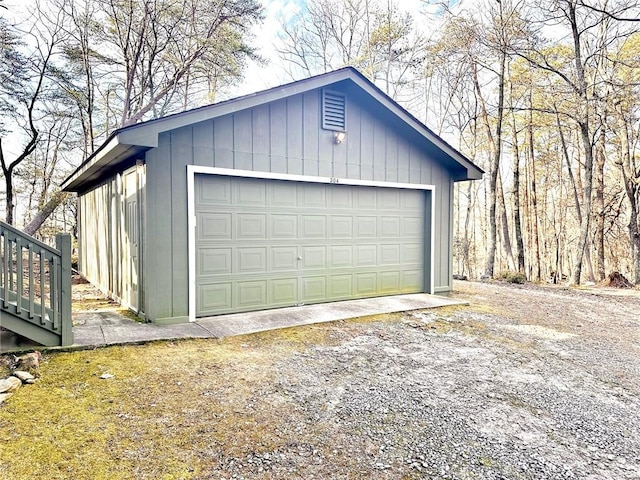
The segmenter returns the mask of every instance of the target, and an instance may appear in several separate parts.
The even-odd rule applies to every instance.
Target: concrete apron
[[[465,305],[465,302],[442,296],[423,294],[402,295],[336,302],[242,313],[199,318],[195,322],[171,325],[144,324],[130,319],[113,310],[109,310],[74,314],[74,344],[70,349],[144,342],[158,340],[168,340],[192,338],[218,338],[255,333],[263,331],[348,319],[373,315],[393,313],[455,305]],[[0,343],[0,351],[20,350],[38,348],[14,343],[6,340]]]

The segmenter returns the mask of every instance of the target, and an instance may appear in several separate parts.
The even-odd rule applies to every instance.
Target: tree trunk
[[[34,217],[24,228],[23,231],[29,235],[34,235],[51,214],[55,211],[55,209],[69,197],[70,193],[58,191],[52,197]]]
[[[584,166],[585,172],[583,188],[583,210],[582,221],[580,227],[580,234],[577,248],[575,258],[574,270],[572,280],[574,284],[579,285],[581,280],[582,268],[583,261],[589,235],[589,230],[592,207],[593,164],[593,153],[589,136],[589,128],[587,120],[580,123],[580,135],[583,145],[585,157],[585,162]]]
[[[498,172],[497,181],[498,197],[500,201],[500,210],[502,226],[502,233],[504,242],[503,246],[507,259],[509,269],[517,269],[513,255],[513,250],[511,242],[506,206],[504,192],[500,172]]]
[[[14,214],[15,206],[13,184],[13,178],[11,170],[4,170],[5,184],[5,193],[6,197],[5,214],[5,222],[10,225],[14,225]]]
[[[498,176],[501,156],[502,136],[502,124],[504,109],[504,100],[506,57],[506,52],[502,50],[500,60],[500,68],[498,78],[498,101],[495,138],[492,136],[485,105],[482,100],[480,84],[478,78],[477,65],[473,63],[473,78],[474,86],[479,96],[483,119],[488,133],[488,139],[493,145],[493,157],[490,165],[489,186],[489,240],[487,250],[487,257],[485,269],[485,275],[492,278],[494,274],[497,239],[497,227],[496,223]]]
[[[604,177],[605,155],[605,144],[606,140],[604,126],[601,126],[601,131],[599,136],[597,148],[594,159],[595,165],[594,177],[595,185],[594,208],[595,231],[594,234],[594,239],[596,254],[596,281],[603,281],[606,275],[605,268],[605,252],[604,229],[604,216],[605,212],[604,195]]]
[[[535,155],[533,125],[533,109],[531,108],[529,113],[528,132],[528,136],[529,156],[531,169],[530,178],[530,197],[533,216],[532,223],[532,233],[535,250],[535,280],[540,281],[542,276],[541,271],[540,242],[538,228],[538,214],[537,197],[536,178]],[[532,96],[530,91],[529,101],[532,107]]]
[[[640,232],[639,213],[640,185],[635,179],[635,174],[637,167],[632,160],[628,128],[629,127],[623,115],[619,113],[620,125],[618,129],[621,138],[620,147],[620,154],[621,160],[619,163],[624,182],[625,191],[630,207],[630,215],[629,222],[627,226],[628,230],[632,257],[632,267],[634,276],[633,280],[635,285],[640,285]]]
[[[513,197],[514,219],[517,250],[517,268],[520,273],[525,273],[525,257],[524,244],[522,234],[522,230],[520,196],[520,154],[519,150],[515,114],[512,110],[513,132],[513,190],[514,188]]]
[[[574,61],[577,84],[576,88],[581,104],[577,107],[580,109],[578,122],[579,132],[583,146],[585,158],[584,168],[585,174],[583,188],[583,213],[573,275],[573,283],[577,285],[581,280],[582,266],[589,233],[590,220],[592,212],[593,161],[593,149],[591,143],[589,121],[589,103],[584,65],[582,60],[581,41],[581,32],[576,15],[576,5],[570,1],[567,5],[567,17],[571,25],[574,53]]]

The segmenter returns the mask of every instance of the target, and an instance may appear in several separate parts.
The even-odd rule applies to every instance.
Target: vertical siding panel
[[[315,176],[319,175],[319,167],[318,167],[320,143],[319,92],[318,90],[314,90],[303,95],[303,133],[304,137],[303,148],[303,174]],[[331,162],[330,156],[326,161]]]
[[[78,241],[78,270],[81,274],[85,271],[86,259],[85,261],[86,253],[86,230],[84,225],[84,221],[86,209],[87,195],[79,195],[77,202],[78,207],[77,208],[76,217]]]
[[[252,110],[252,137],[253,159],[252,169],[257,171],[270,172],[270,142],[271,138],[270,133],[270,108],[268,104],[257,107]]]
[[[397,181],[403,183],[410,182],[412,178],[410,174],[410,155],[403,155],[398,158],[397,167]],[[406,142],[404,139],[401,141]]]
[[[305,139],[303,134],[304,124],[304,116],[303,99],[302,95],[297,95],[287,99],[287,127],[285,139],[287,148],[287,159],[286,172],[290,174],[301,174],[303,170],[302,163],[303,165],[304,147]]]
[[[189,126],[171,132],[171,159],[170,168],[172,200],[171,205],[171,234],[173,238],[172,242],[171,255],[172,266],[171,271],[173,298],[172,317],[186,317],[188,313],[188,241],[187,208],[187,194],[186,190],[187,178],[186,165],[193,164],[193,129]]]
[[[434,160],[426,156],[425,153],[418,149],[415,145],[411,145],[410,156],[410,162],[413,163],[414,161],[419,163],[420,173],[420,182],[424,184],[433,184],[433,174],[432,172],[433,168]]]
[[[406,141],[401,137],[398,143],[398,154],[395,163],[391,164],[387,164],[387,177],[390,182],[398,182],[398,170],[403,163],[409,163],[409,146]]]
[[[372,116],[365,110],[361,110],[360,117],[360,150],[361,172],[362,179],[367,180],[373,180],[374,178],[373,168],[374,162],[374,129]]]
[[[214,123],[211,119],[210,121],[202,122],[193,125],[194,153],[194,164],[201,166],[214,166]]]
[[[387,127],[387,141],[385,169],[385,180],[388,180],[389,176],[389,172],[397,171],[398,165],[405,161],[405,158],[399,155],[399,143],[405,141],[401,139],[400,142],[396,133],[391,127]]]
[[[454,196],[455,186],[450,174],[446,174],[446,178],[449,190],[448,201],[448,208],[443,209],[443,215],[446,220],[446,222],[448,229],[448,234],[446,238],[446,252],[442,254],[446,256],[447,273],[445,278],[446,284],[445,290],[451,290],[453,286],[453,246],[454,224]]]
[[[147,251],[145,302],[148,317],[153,320],[172,316],[172,300],[173,296],[172,283],[172,233],[171,212],[172,194],[171,190],[170,137],[169,133],[160,134],[158,148],[152,149],[146,154],[147,162],[147,185],[146,189],[148,217],[145,239]]]
[[[220,168],[233,168],[234,166],[233,152],[234,142],[233,117],[231,115],[227,115],[214,120],[214,166]]]
[[[269,123],[270,149],[270,171],[277,173],[287,173],[287,142],[294,141],[289,138],[290,134],[287,128],[287,102],[283,100],[271,103]],[[301,139],[299,141],[301,145]]]
[[[430,159],[428,159],[423,155],[407,155],[407,159],[409,164],[410,177],[411,181],[416,182],[421,182],[423,168],[425,168],[427,164],[434,162]]]
[[[123,259],[123,254],[121,238],[121,200],[122,178],[121,174],[117,174],[112,181],[109,187],[109,197],[110,213],[109,217],[105,222],[108,227],[108,234],[111,239],[111,247],[108,257],[109,272],[111,272],[110,285],[110,290],[114,293],[117,298],[122,299],[121,284],[121,275]]]
[[[361,110],[354,102],[350,102],[347,96],[347,136],[346,140],[347,158],[348,169],[347,174],[348,178],[363,179],[361,164],[362,166],[361,151]]]
[[[242,170],[253,170],[252,155],[252,110],[245,110],[233,113],[233,142],[234,168]]]
[[[327,139],[321,143],[321,152],[325,151],[331,155],[333,167],[332,169],[334,177],[343,178],[354,178],[359,179],[359,168],[355,168],[355,175],[350,177],[347,165],[348,164],[349,134],[350,125],[355,127],[356,122],[352,120],[348,117],[356,112],[350,111],[348,103],[346,106],[346,121],[345,128],[347,132],[347,137],[345,141],[340,144],[336,144],[334,139],[335,131],[323,130],[321,136]],[[321,153],[321,165],[325,163],[325,158]],[[326,141],[326,147],[323,149],[324,143]],[[348,102],[348,95],[345,100]]]
[[[434,182],[436,186],[435,205],[435,223],[438,227],[436,228],[434,242],[434,248],[435,268],[434,275],[435,289],[442,287],[443,267],[442,263],[443,249],[443,239],[446,234],[446,228],[443,228],[442,221],[443,204],[446,199],[444,189],[445,186],[439,170],[434,171]]]
[[[386,169],[386,141],[387,139],[385,126],[380,121],[374,121],[373,126],[373,179],[377,181],[384,181],[386,177],[385,171]]]
[[[452,207],[453,183],[447,171],[440,167],[433,167],[433,182],[436,187],[436,195],[435,216],[436,228],[434,241],[435,273],[435,287],[436,291],[445,291],[450,289],[451,283],[451,255],[452,249],[451,245],[452,239]]]

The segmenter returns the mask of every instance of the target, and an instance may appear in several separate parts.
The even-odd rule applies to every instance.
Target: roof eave
[[[126,143],[122,141],[121,134],[116,134],[75,171],[62,183],[61,188],[63,191],[76,192],[83,189],[86,184],[98,180],[101,172],[111,169],[115,165],[135,154],[148,149],[149,147]]]

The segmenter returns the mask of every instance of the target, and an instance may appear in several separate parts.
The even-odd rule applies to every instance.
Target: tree
[[[414,28],[411,14],[400,10],[398,4],[392,1],[368,0],[319,0],[314,2],[307,2],[304,8],[292,19],[281,19],[282,27],[279,52],[281,58],[289,68],[289,74],[293,79],[314,75],[350,65],[356,67],[393,98],[398,98],[408,85],[410,91],[416,81],[423,60],[426,43]]]
[[[134,0],[99,0],[100,9],[108,19],[107,27],[100,32],[98,37],[105,46],[111,47],[104,56],[107,64],[116,70],[110,85],[118,85],[115,101],[109,108],[118,110],[117,126],[131,125],[147,118],[153,118],[186,108],[192,104],[181,100],[189,97],[198,86],[217,84],[234,81],[240,76],[245,60],[256,55],[246,40],[251,26],[261,19],[261,6],[254,0],[160,0],[153,2],[141,2]]]
[[[4,20],[0,25],[2,40],[2,50],[4,57],[2,76],[3,86],[0,103],[7,117],[14,123],[10,126],[3,122],[0,140],[0,161],[5,183],[5,221],[10,224],[14,223],[15,200],[14,175],[16,168],[30,156],[36,148],[40,132],[38,126],[39,108],[49,92],[49,80],[50,68],[63,34],[61,27],[61,15],[47,16],[37,4],[37,20],[47,20],[36,22],[24,33],[35,46],[28,55],[22,54],[20,50],[26,47],[26,43],[17,43],[17,32],[11,32]],[[3,137],[10,133],[12,128],[24,132],[24,143],[12,160],[3,147]]]
[[[68,122],[66,134],[78,138],[81,146],[75,165],[92,154],[97,144],[117,128],[210,102],[221,88],[238,80],[248,58],[257,58],[249,42],[251,26],[262,19],[260,4],[255,0],[159,0],[142,2],[135,0],[50,0],[56,8],[44,10],[38,3],[29,33],[35,39],[22,45],[27,55],[0,66],[8,79],[16,79],[16,88],[0,98],[0,108],[5,107],[26,133],[25,148],[11,161],[0,147],[0,158],[7,187],[7,219],[13,222],[14,200],[13,178],[16,168],[28,158],[32,158],[31,166],[37,170],[37,159],[54,159],[61,144],[42,138],[42,134],[60,132],[51,122],[56,120]],[[42,210],[33,217],[30,227],[42,222],[65,197],[49,190],[50,180],[31,183],[31,189],[42,188],[35,195]],[[32,76],[23,79],[9,71],[10,67],[19,73],[26,63],[31,69]],[[3,50],[3,54],[20,54],[18,47]],[[34,156],[40,140],[45,150]],[[48,176],[54,171],[45,169]],[[46,152],[46,145],[54,150]]]

